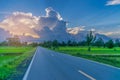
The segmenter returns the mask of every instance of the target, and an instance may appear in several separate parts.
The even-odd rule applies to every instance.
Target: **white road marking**
[[[97,80],[91,76],[80,70],[77,71],[91,80]]]
[[[27,80],[27,78],[31,68],[33,62],[38,49],[39,48],[37,48],[35,53],[29,66],[23,78],[23,80]]]
[[[51,56],[54,56],[52,53]]]

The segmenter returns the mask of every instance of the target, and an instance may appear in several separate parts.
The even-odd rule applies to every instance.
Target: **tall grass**
[[[14,53],[18,54],[16,53],[21,53],[21,52],[24,54],[14,55],[6,55],[0,56],[0,80],[4,80],[12,74],[15,73],[17,73],[16,68],[26,59],[30,57],[34,54],[35,48],[29,47],[16,47],[18,48],[13,47],[9,47],[5,48],[7,47],[2,47],[1,49],[0,47],[0,52],[2,52],[6,53],[10,52],[10,54]],[[6,50],[7,48],[8,50],[9,51]]]

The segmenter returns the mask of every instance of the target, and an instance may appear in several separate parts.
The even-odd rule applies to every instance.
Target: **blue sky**
[[[38,16],[45,15],[45,8],[50,7],[51,7],[60,13],[64,20],[68,21],[69,23],[69,27],[84,26],[85,26],[89,29],[90,28],[94,28],[105,32],[106,31],[111,31],[111,29],[114,30],[113,32],[116,30],[118,30],[120,23],[120,6],[119,4],[120,0],[4,0],[0,0],[0,20],[3,20],[5,16],[8,16],[10,12],[11,13],[16,11],[25,12],[31,12],[33,15]],[[110,4],[110,1],[114,1],[112,2]],[[109,3],[107,2],[109,1]]]

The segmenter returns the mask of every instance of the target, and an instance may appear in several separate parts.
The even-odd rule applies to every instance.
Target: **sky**
[[[119,34],[120,36],[120,0],[0,0],[0,22],[2,22],[9,16],[16,12],[31,13],[33,17],[34,16],[36,17],[41,16],[45,16],[46,14],[45,9],[49,7],[51,7],[58,12],[62,16],[63,20],[68,22],[67,28],[68,27],[77,27],[82,26],[82,29],[84,25],[85,27],[83,28],[88,29],[94,29],[101,33],[114,37],[120,37]],[[31,34],[35,34],[34,32]]]

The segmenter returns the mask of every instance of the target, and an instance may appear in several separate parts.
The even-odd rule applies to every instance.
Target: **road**
[[[56,52],[40,47],[38,47],[33,58],[27,71],[23,79],[24,80],[120,80],[120,69],[113,67],[102,64],[85,59],[68,55]]]

